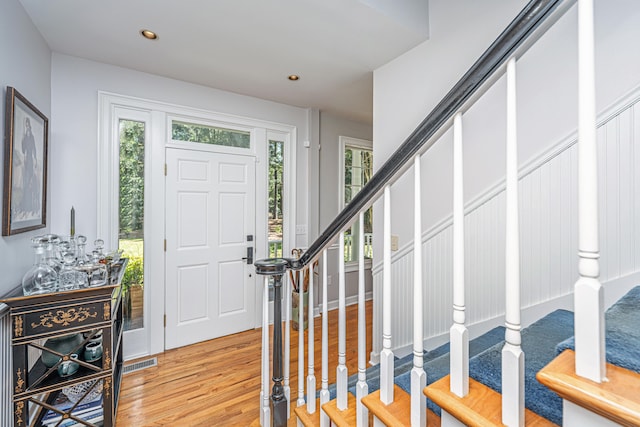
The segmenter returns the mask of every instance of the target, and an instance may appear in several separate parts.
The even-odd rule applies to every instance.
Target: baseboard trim
[[[358,303],[358,295],[353,295],[345,298],[345,306],[353,305]],[[339,306],[339,300],[334,300],[327,303],[327,311],[331,311],[337,309]],[[373,291],[365,292],[365,301],[373,300]],[[323,309],[322,303],[316,307],[316,316],[319,316]]]

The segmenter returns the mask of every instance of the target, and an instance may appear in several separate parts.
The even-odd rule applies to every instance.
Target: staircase
[[[269,259],[256,262],[256,273],[265,276],[264,285],[262,377],[260,425],[282,427],[290,417],[297,417],[298,426],[481,426],[579,426],[640,425],[640,377],[636,357],[640,352],[640,332],[639,288],[634,289],[604,313],[604,288],[599,280],[598,201],[598,175],[595,106],[593,0],[578,0],[579,63],[578,166],[578,277],[573,290],[574,311],[552,310],[523,329],[520,272],[519,180],[516,123],[516,65],[522,54],[576,2],[569,0],[532,0],[362,189],[299,259]],[[507,126],[505,212],[505,303],[504,324],[470,340],[466,307],[479,302],[465,300],[470,292],[465,282],[465,212],[463,201],[462,123],[465,113],[502,74],[507,76]],[[295,415],[288,412],[292,392],[288,377],[288,347],[284,345],[284,373],[282,365],[282,328],[273,328],[273,392],[269,378],[268,295],[271,275],[276,290],[274,324],[281,324],[280,289],[288,295],[286,270],[308,269],[318,260],[323,267],[322,283],[327,284],[327,247],[338,241],[339,334],[336,384],[328,385],[327,300],[326,286],[322,286],[322,372],[318,391],[313,354],[313,335],[309,333],[308,372],[305,389],[303,334],[299,334],[298,394]],[[424,351],[425,286],[422,250],[422,191],[421,158],[449,128],[453,135],[453,165],[452,288],[441,292],[452,292],[452,321],[448,344]],[[367,369],[364,312],[364,239],[359,240],[358,347],[358,373],[349,376],[346,367],[345,327],[344,230],[356,222],[364,225],[363,212],[377,201],[382,205],[383,230],[374,236],[383,241],[381,290],[374,290],[374,312],[380,325],[376,328],[374,319],[374,340],[380,341],[379,364]],[[414,178],[412,277],[408,273],[403,284],[391,281],[391,209],[394,183],[410,170]],[[407,357],[396,358],[393,348],[391,299],[396,286],[409,287],[413,338],[412,352]],[[309,331],[313,330],[313,307],[309,307]],[[288,343],[288,327],[284,327],[284,342]]]

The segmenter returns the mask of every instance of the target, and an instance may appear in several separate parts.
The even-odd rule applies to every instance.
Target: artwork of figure
[[[6,115],[8,125],[5,130],[5,152],[2,225],[2,235],[5,236],[46,227],[46,195],[48,120],[43,114],[12,87],[7,87],[6,102]]]
[[[39,181],[37,175],[37,157],[35,141],[32,131],[29,116],[24,119],[24,134],[22,138],[21,149],[23,154],[24,166],[22,173],[22,184],[23,196],[21,202],[20,210],[24,212],[27,216],[37,215],[40,208],[39,195]]]

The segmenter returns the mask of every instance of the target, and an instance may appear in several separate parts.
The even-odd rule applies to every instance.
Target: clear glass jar
[[[58,283],[58,275],[55,270],[46,263],[44,255],[45,251],[44,245],[41,242],[34,245],[35,258],[34,265],[27,271],[23,277],[22,282],[23,291],[24,295],[34,295],[55,292],[57,291]]]
[[[86,252],[86,246],[87,238],[82,235],[78,235],[76,238],[77,249],[76,260],[76,265],[80,266],[91,263],[87,257]]]
[[[60,290],[70,290],[80,288],[80,280],[84,280],[84,273],[77,271],[74,267],[75,261],[75,257],[74,253],[67,249],[68,250],[63,251],[63,266],[59,274],[59,286]]]
[[[57,256],[58,246],[60,243],[60,238],[56,235],[52,234],[48,234],[41,237],[41,242],[45,247],[45,262],[51,267],[58,273],[59,273],[62,267],[62,263],[60,261]]]
[[[92,253],[92,268],[91,273],[89,279],[89,287],[96,287],[105,285],[107,283],[108,273],[106,264],[101,263],[100,254],[96,249]]]

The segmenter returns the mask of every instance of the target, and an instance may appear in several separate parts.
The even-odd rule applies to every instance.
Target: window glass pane
[[[366,148],[346,146],[344,152],[344,198],[345,204],[349,203],[371,178],[373,171],[372,151]],[[351,228],[345,231],[345,262],[357,261],[359,248],[357,247],[359,238],[361,232],[358,224],[354,224]],[[364,253],[365,257],[372,258],[372,210],[371,208],[365,212],[364,237]]]
[[[172,140],[225,146],[250,149],[250,132],[246,131],[241,131],[210,126],[176,121],[172,121]]]
[[[119,248],[123,250],[123,256],[129,258],[128,264],[122,279],[124,324],[125,331],[144,327],[143,320],[144,280],[144,177],[145,139],[145,123],[127,120],[120,120],[119,127],[120,158],[119,163],[120,190],[119,201]]]
[[[269,208],[268,227],[268,236],[269,258],[283,257],[282,249],[283,235],[283,190],[284,144],[282,141],[269,140],[269,184],[268,191],[269,197],[268,204]]]
[[[352,158],[353,152],[351,148],[347,147],[345,149],[344,158],[345,166],[345,170],[349,169],[352,165]]]

